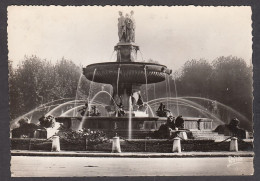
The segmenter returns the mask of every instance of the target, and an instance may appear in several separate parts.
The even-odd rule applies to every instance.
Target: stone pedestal
[[[179,133],[179,137],[183,139],[183,140],[187,140],[188,138],[187,137],[187,133],[184,131],[180,131]]]
[[[115,136],[117,137],[113,137],[112,149],[112,153],[121,153],[120,141],[119,137]]]
[[[230,151],[234,151],[237,152],[238,150],[238,145],[237,138],[236,137],[232,137],[230,143]]]
[[[137,57],[137,51],[139,50],[139,46],[138,46],[133,43],[118,43],[114,48],[115,51],[117,51],[117,61],[120,62],[132,62],[136,61]]]
[[[52,142],[52,150],[51,151],[55,152],[59,152],[60,150],[60,141],[59,136],[54,136]]]
[[[181,147],[180,138],[176,137],[175,139],[174,137],[172,152],[182,153],[181,152]]]

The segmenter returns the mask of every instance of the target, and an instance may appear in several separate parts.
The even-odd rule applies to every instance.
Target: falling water
[[[102,93],[104,93],[110,96],[110,97],[113,102],[115,106],[116,104],[116,103],[112,96],[109,92],[105,91],[100,91],[96,93],[91,100],[90,99],[88,105],[89,109],[89,112],[92,104],[93,106],[93,103],[97,96],[98,96]],[[78,128],[78,130],[82,130],[82,127],[86,119],[85,116],[87,113],[87,111],[86,111],[82,118],[81,122]]]
[[[113,102],[115,106],[116,104],[116,103],[112,96],[109,92],[105,91],[100,91],[96,93],[90,101],[90,102],[88,103],[93,104],[93,102],[96,98],[98,96],[102,93],[104,93],[110,96],[110,98]]]
[[[112,95],[113,91],[113,87],[111,85],[110,87],[109,94]],[[111,95],[110,100],[111,102],[111,98],[113,98]]]
[[[109,58],[110,62],[114,54],[115,50],[114,50],[111,55],[110,60]]]
[[[120,68],[119,66],[118,70],[117,81],[117,95],[119,95],[118,90],[119,82]]]
[[[168,74],[167,78],[169,91],[169,97],[171,97],[171,93],[170,82],[170,77],[169,79],[170,76]]]
[[[78,100],[74,100],[74,101],[70,101],[60,104],[56,107],[47,113],[46,115],[53,115],[54,117],[59,116],[58,114],[58,110],[64,107],[65,106],[71,105],[75,104],[75,101],[76,101],[76,105],[77,104],[84,102],[83,100]]]
[[[178,99],[177,88],[175,80],[175,78],[173,78],[174,82],[175,92],[176,101],[177,109],[177,114],[180,115],[179,110]]]
[[[33,109],[27,113],[20,116],[16,118],[10,122],[10,128],[12,129],[16,127],[17,126],[17,122],[22,118],[27,117],[27,118],[29,117],[31,123],[37,124],[38,122],[39,117],[43,115],[47,112],[50,107],[54,107],[60,105],[58,104],[54,104],[56,105],[44,106],[46,107],[41,106],[37,107],[38,108]]]
[[[165,79],[166,93],[167,107],[168,109],[169,103],[169,99],[167,85],[167,75],[165,73]]]
[[[32,114],[35,112],[40,111],[47,109],[46,113],[47,111],[48,113],[51,107],[59,105],[60,104],[48,105],[59,101],[70,99],[73,99],[71,98],[63,98],[61,99],[53,100],[44,104],[41,105],[35,108],[24,114],[20,116],[19,116],[10,122],[10,126],[12,129],[14,125],[15,127],[16,122],[20,120],[21,118],[30,116]],[[33,119],[32,122],[34,122]]]
[[[81,74],[79,79],[78,82],[76,92],[75,98],[74,107],[76,106],[76,100],[78,100],[78,91],[80,87],[81,80],[83,76],[83,74]],[[74,112],[73,112],[73,116],[74,118],[76,113]]]
[[[146,89],[146,102],[148,102],[148,94],[147,81],[148,83],[147,78],[147,74],[146,65],[144,68],[145,75]]]
[[[128,139],[132,139],[132,105],[131,96],[129,99],[129,115],[128,130]]]
[[[188,103],[187,104],[192,106],[194,108],[198,108],[196,109],[206,113],[214,118],[215,120],[220,122],[223,123],[223,121],[219,118],[213,113],[208,110],[203,106],[193,101],[187,100],[190,99],[194,99],[208,101],[212,102],[213,100],[205,98],[199,97],[188,97],[190,96],[186,97],[171,98],[171,100],[175,100],[177,102],[178,100],[178,104],[180,102]],[[246,117],[237,111],[230,107],[224,104],[217,102],[217,104],[223,108],[231,113],[236,117],[247,122],[250,122]],[[166,100],[166,98],[160,98],[153,100],[149,101],[149,105],[152,106],[155,104],[157,104],[164,100]]]
[[[72,110],[73,112],[73,117],[78,116],[76,115],[75,114],[75,109],[78,114],[78,109],[84,107],[84,105],[78,105],[80,106],[76,106],[64,112],[62,112],[62,114],[58,117],[65,117],[69,116],[69,114]]]
[[[251,122],[247,119],[249,118],[247,118],[243,115],[234,109],[228,106],[217,101],[216,101],[218,105],[222,106],[222,107],[231,112],[232,112],[243,119],[248,122]],[[213,100],[205,98],[199,97],[186,97],[184,98],[191,99],[195,99],[207,101],[211,101],[212,102]]]
[[[52,106],[48,106],[47,112],[51,111],[50,110],[50,107]]]
[[[141,57],[142,61],[144,61],[142,52],[140,51],[142,50],[139,50]]]
[[[154,99],[156,99],[156,92],[155,87],[156,89],[155,84],[154,82],[153,86],[154,84]]]
[[[77,106],[68,110],[59,116],[60,117],[71,117],[71,113],[76,109],[77,110],[84,107],[84,104]],[[93,102],[93,103],[88,106],[92,106],[93,105],[101,107],[105,109],[105,107],[108,105],[102,104],[98,104],[100,103]],[[109,116],[107,112],[106,116]]]
[[[150,105],[147,103],[144,104],[147,105],[146,111],[148,111],[148,109],[149,109],[152,115],[152,117],[155,117],[154,112]]]
[[[93,72],[92,82],[91,80],[89,89],[88,100],[88,104],[90,104],[91,94],[92,87],[92,83],[93,83],[96,72],[96,67]],[[88,111],[90,111],[90,106],[88,106]],[[87,112],[87,111],[86,110],[86,112]]]
[[[32,113],[28,121],[28,123],[31,123],[33,117],[33,113]]]
[[[171,102],[173,102],[175,105],[177,101],[181,103],[180,105],[179,103],[179,105],[192,108],[198,111],[207,117],[209,116],[213,118],[217,121],[222,124],[224,122],[222,121],[217,117],[209,111],[204,107],[192,101],[181,98],[170,98]],[[152,100],[150,101],[149,105],[154,107],[154,106],[158,107],[156,106],[163,100],[167,98],[158,98],[160,99]],[[152,103],[153,102],[155,103]]]

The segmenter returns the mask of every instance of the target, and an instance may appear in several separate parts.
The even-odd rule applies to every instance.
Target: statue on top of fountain
[[[129,42],[127,43],[135,42],[135,27],[136,29],[135,21],[133,15],[134,15],[134,11],[132,11],[130,12],[130,16],[129,18],[129,14],[126,14],[124,18],[122,11],[119,11],[119,15],[120,17],[118,19],[118,30],[119,42]]]

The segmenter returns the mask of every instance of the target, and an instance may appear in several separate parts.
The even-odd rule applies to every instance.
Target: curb
[[[142,153],[138,152],[134,153],[114,153],[94,152],[67,152],[63,151],[59,152],[40,152],[30,151],[12,150],[11,152],[11,156],[39,156],[60,157],[112,157],[139,158],[190,158],[195,157],[193,158],[202,157],[254,157],[254,152],[249,151],[245,152],[191,152],[171,153]]]

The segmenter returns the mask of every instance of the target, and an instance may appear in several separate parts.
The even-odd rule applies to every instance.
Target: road
[[[122,158],[100,157],[51,157],[43,156],[45,157],[33,156],[12,156],[11,163],[11,169],[12,177],[72,177],[95,176],[177,176],[208,175],[206,176],[215,175],[249,175],[253,174],[253,157],[217,157],[195,158]]]

